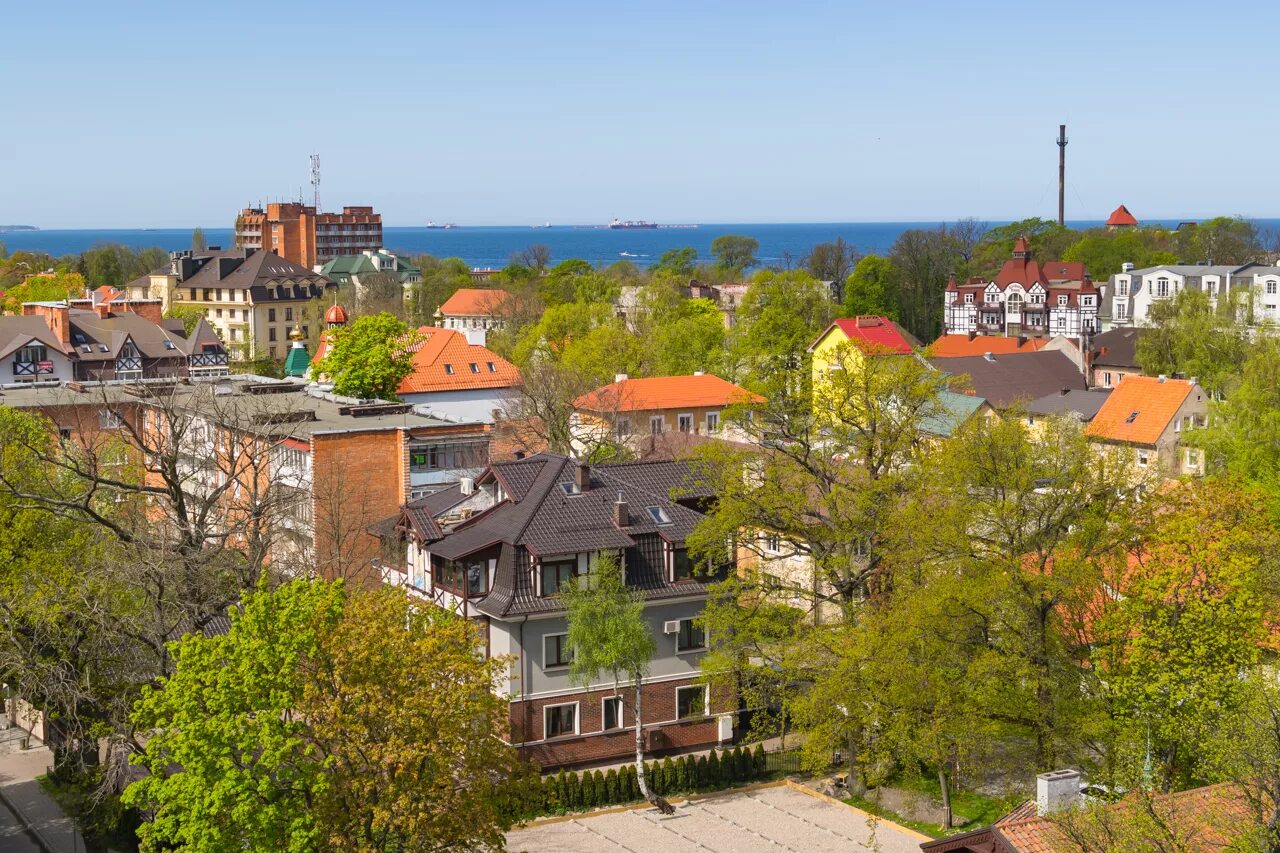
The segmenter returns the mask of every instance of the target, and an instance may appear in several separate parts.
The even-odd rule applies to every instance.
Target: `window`
[[[718,433],[720,428],[720,416],[718,412],[708,412],[706,415],[706,428],[708,433]]]
[[[769,534],[764,537],[764,550],[769,553],[775,554],[780,553],[781,547],[780,537],[776,534]]]
[[[688,651],[704,649],[706,646],[704,629],[695,626],[694,620],[690,619],[680,620],[680,628],[677,637],[677,651]]]
[[[707,697],[705,685],[693,685],[689,686],[676,688],[676,700],[677,718],[682,719],[703,716],[707,713]]]
[[[1266,289],[1266,295],[1277,295],[1277,284],[1276,280],[1268,280],[1265,285]]]
[[[1195,448],[1186,448],[1186,466],[1190,468],[1198,468],[1200,461],[1200,451]]]
[[[480,467],[487,463],[487,442],[426,445],[410,446],[410,472],[418,473]]]
[[[693,579],[694,573],[694,563],[688,553],[687,549],[681,548],[673,550],[673,580],[676,581]]]
[[[614,433],[617,438],[624,438],[631,435],[631,425],[629,419],[625,418],[616,418],[614,425]]]
[[[286,322],[293,321],[293,311],[292,307],[286,307],[284,310],[284,318]]]
[[[974,294],[970,293],[966,293],[964,296],[964,304],[974,304]]]
[[[544,635],[544,669],[562,667],[567,667],[572,661],[573,656],[567,641],[567,634]]]
[[[678,423],[678,431],[685,433],[691,433],[693,430],[693,414],[679,414],[677,419]]]
[[[270,327],[268,331],[268,340],[273,342],[277,340],[277,329],[274,327]]]
[[[1169,278],[1160,278],[1156,280],[1155,295],[1158,298],[1164,298],[1169,296]]]
[[[621,697],[607,697],[602,700],[602,730],[606,731],[623,728],[623,701]]]
[[[1103,373],[1103,382],[1104,386],[1108,387],[1112,387],[1112,373],[1108,371]]]
[[[276,308],[269,308],[267,313],[268,315],[267,319],[270,324],[276,322]]]
[[[480,373],[479,367],[477,363],[470,363],[469,366],[471,373],[476,374]]]
[[[222,289],[217,289],[217,301],[225,301],[225,291]]]
[[[1149,451],[1143,449],[1137,450],[1137,463],[1140,468],[1146,468],[1149,463]]]
[[[1057,297],[1057,304],[1059,307],[1063,307],[1067,306],[1068,302],[1068,295],[1062,294]]]
[[[1090,296],[1081,296],[1080,299],[1082,307],[1092,307],[1094,297]]]
[[[1129,290],[1129,284],[1127,280],[1121,280],[1117,282],[1117,296],[1128,296]]]
[[[646,506],[646,511],[656,525],[666,525],[671,524],[671,520],[668,514],[663,507],[657,506]]]
[[[16,354],[14,360],[19,363],[26,364],[36,364],[48,360],[47,348],[43,345],[29,344],[19,349]]]
[[[1127,319],[1128,307],[1126,303],[1117,303],[1115,306],[1115,317],[1120,320]]]
[[[454,370],[452,364],[448,363],[444,363],[444,368],[447,375],[454,375]]]
[[[99,419],[100,429],[107,430],[120,429],[123,425],[123,421],[116,412],[104,409],[99,411]]]
[[[215,310],[215,316],[220,319],[223,317],[223,311],[220,307]]]
[[[541,579],[541,595],[545,597],[556,595],[562,586],[570,582],[579,574],[578,561],[576,557],[552,561],[544,561],[540,563]]]
[[[486,363],[487,365],[488,371],[492,373],[496,371],[496,367],[494,362],[491,361]]]
[[[549,706],[544,708],[544,737],[547,739],[577,734],[577,703]]]
[[[650,428],[651,434],[658,435],[663,433],[665,424],[664,417],[659,415],[650,417]]]

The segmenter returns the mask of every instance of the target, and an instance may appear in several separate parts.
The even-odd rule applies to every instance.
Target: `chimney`
[[[1122,265],[1122,272],[1127,273],[1132,272],[1134,268],[1134,264],[1130,262],[1123,262]]]
[[[465,335],[468,345],[486,346],[487,334],[486,329],[469,329],[465,331]]]
[[[1020,349],[1028,342],[1028,337],[1024,335],[1019,335],[1017,338],[1017,348]]]
[[[66,303],[54,304],[24,303],[22,307],[22,315],[27,316],[40,316],[44,318],[51,331],[65,346],[70,347],[70,333],[69,308]]]
[[[1058,770],[1037,775],[1037,815],[1042,817],[1052,813],[1076,806],[1080,799],[1080,773],[1076,770]]]
[[[1162,384],[1166,382],[1168,377],[1164,374],[1160,374],[1157,378],[1158,383]]]
[[[860,316],[856,318],[855,324],[857,328],[871,328],[881,326],[880,318],[876,316]]]
[[[623,491],[617,492],[617,499],[613,507],[614,513],[614,523],[619,528],[624,528],[628,526],[629,522],[629,508],[628,503],[624,500]]]
[[[108,319],[112,314],[111,306],[108,304],[95,302],[92,307],[97,313],[100,319]]]
[[[578,492],[583,493],[588,491],[590,487],[590,467],[588,463],[584,462],[579,462],[576,467],[574,473],[574,482]]]
[[[623,382],[628,380],[628,374],[624,373],[616,373],[615,376],[615,383]]]
[[[975,331],[968,331],[968,340],[971,341],[975,340],[977,335]]]
[[[694,371],[693,376],[702,376],[706,373],[702,370],[698,370]]]
[[[1071,389],[1065,387],[1060,389],[1060,396],[1066,396],[1070,393]]]
[[[1188,378],[1189,383],[1194,386],[1194,385],[1198,384],[1198,377],[1192,376]]]

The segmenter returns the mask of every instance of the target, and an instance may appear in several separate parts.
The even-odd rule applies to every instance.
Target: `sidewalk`
[[[52,763],[52,754],[46,747],[41,746],[25,751],[15,751],[0,756],[0,797],[35,837],[46,853],[84,853],[85,845],[72,821],[44,791],[36,780],[37,776],[44,774]]]

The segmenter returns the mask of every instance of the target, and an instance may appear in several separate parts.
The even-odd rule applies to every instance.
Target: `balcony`
[[[29,376],[34,377],[42,375],[49,375],[54,373],[54,365],[52,361],[25,362],[19,361],[13,362],[13,376]]]
[[[999,333],[1004,331],[1004,322],[979,319],[975,324],[978,330],[986,332],[994,332]]]
[[[1024,303],[1021,309],[1023,313],[1044,313],[1048,311],[1048,306],[1043,303]]]

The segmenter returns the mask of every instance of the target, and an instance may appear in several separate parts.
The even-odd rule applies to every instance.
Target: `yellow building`
[[[834,320],[807,349],[811,357],[813,384],[816,389],[822,379],[828,376],[833,368],[838,369],[847,358],[846,353],[851,351],[849,344],[854,343],[858,352],[869,354],[911,354],[921,343],[899,325],[886,317],[872,316],[855,317]]]

